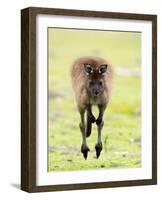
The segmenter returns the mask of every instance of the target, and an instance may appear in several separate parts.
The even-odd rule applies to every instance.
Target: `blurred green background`
[[[48,28],[48,171],[79,170],[117,168],[132,168],[141,166],[141,107],[141,81],[140,77],[141,59],[141,33],[129,32],[96,31],[88,30],[61,29],[53,28]],[[81,141],[81,134],[79,128],[80,117],[75,104],[70,77],[70,68],[73,61],[80,56],[89,56],[87,55],[100,56],[106,58],[113,64],[114,72],[114,85],[113,94],[110,102],[104,116],[104,120],[105,124],[102,133],[102,139],[104,148],[98,161],[95,156],[95,146],[97,135],[96,125],[94,125],[91,136],[87,139],[87,143],[90,149],[87,160],[84,159],[80,151]],[[96,108],[94,111],[97,114]]]

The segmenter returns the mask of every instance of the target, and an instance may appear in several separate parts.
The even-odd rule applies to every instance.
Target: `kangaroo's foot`
[[[101,141],[101,143],[97,143],[95,146],[96,153],[97,159],[98,159],[103,148],[102,143]]]
[[[90,150],[87,145],[82,144],[81,149],[81,151],[85,159],[87,159],[88,154],[88,150],[89,152]]]

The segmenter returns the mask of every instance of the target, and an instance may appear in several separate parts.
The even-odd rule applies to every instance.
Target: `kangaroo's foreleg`
[[[87,108],[87,119],[85,131],[86,135],[86,137],[89,137],[91,133],[92,129],[92,123],[96,122],[95,121],[95,118],[93,114],[92,115],[91,105],[88,105]]]
[[[82,136],[82,140],[81,151],[85,159],[87,159],[88,154],[88,150],[89,152],[90,150],[87,145],[86,140],[85,125],[84,117],[85,111],[86,110],[81,110],[80,113],[81,121],[79,125],[81,132]]]
[[[106,108],[106,106],[102,105],[98,105],[99,113],[97,120],[96,118],[96,123],[98,126],[102,123],[103,119],[104,112]]]
[[[101,135],[102,129],[104,124],[103,117],[104,112],[106,107],[101,105],[98,106],[99,110],[99,115],[96,121],[98,134],[97,141],[96,145],[95,146],[97,159],[99,157],[101,152],[103,148],[102,144]]]
[[[91,123],[94,123],[96,120],[93,114],[92,113],[91,105],[88,105],[87,108],[87,114]]]

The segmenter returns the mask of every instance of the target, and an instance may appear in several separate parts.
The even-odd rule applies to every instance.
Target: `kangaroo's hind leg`
[[[101,124],[100,124],[97,126],[98,134],[97,142],[95,146],[96,154],[96,155],[98,159],[103,148],[102,144],[101,135],[102,130],[104,123],[102,120]]]
[[[90,150],[87,145],[86,138],[85,127],[85,123],[84,119],[85,109],[79,109],[81,120],[80,124],[79,125],[81,132],[82,136],[82,140],[81,151],[85,159],[87,159],[88,154],[88,150],[89,152]]]
[[[96,121],[98,134],[96,146],[95,144],[96,155],[98,159],[103,148],[101,136],[102,129],[104,125],[103,119],[103,115],[106,107],[101,105],[98,106],[99,110],[99,115]]]

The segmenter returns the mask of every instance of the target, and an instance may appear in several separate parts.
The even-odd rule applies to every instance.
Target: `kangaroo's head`
[[[105,81],[104,77],[106,74],[107,68],[107,64],[102,64],[98,66],[97,66],[87,63],[84,64],[84,69],[87,77],[86,86],[87,91],[92,98],[95,98],[99,96],[104,91],[105,85]]]

